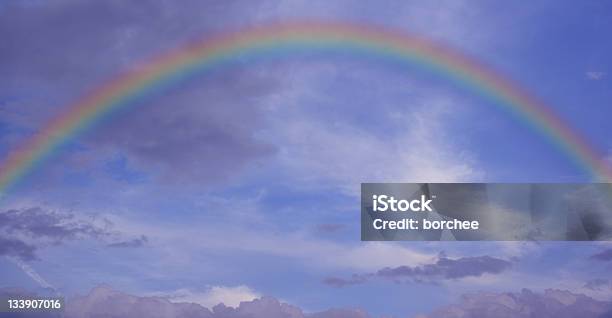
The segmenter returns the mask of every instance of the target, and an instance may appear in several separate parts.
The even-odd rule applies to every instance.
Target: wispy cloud
[[[350,278],[346,279],[335,277],[331,277],[324,280],[325,284],[335,287],[342,287],[364,283],[372,279],[378,278],[392,281],[398,283],[414,282],[423,283],[438,283],[449,280],[456,280],[469,277],[479,277],[486,274],[498,274],[507,270],[511,267],[512,263],[509,261],[489,256],[465,257],[453,259],[445,256],[440,256],[434,263],[417,266],[409,266],[387,267],[379,270],[373,273],[359,274],[353,274]]]
[[[33,207],[11,209],[0,212],[0,255],[9,256],[24,261],[31,261],[38,258],[35,252],[42,247],[61,245],[69,241],[84,240],[90,239],[104,243],[110,247],[142,247],[149,239],[143,235],[136,238],[132,238],[112,228],[114,224],[107,219],[103,218],[97,220],[87,217],[79,217],[72,213],[63,212],[38,206]]]
[[[129,240],[116,242],[106,245],[110,247],[121,248],[134,248],[143,247],[148,242],[148,238],[144,235],[141,235],[140,237]]]
[[[607,249],[599,252],[590,256],[590,259],[598,261],[604,261],[604,262],[608,261],[612,261],[612,249]]]
[[[274,122],[275,128],[264,135],[273,135],[274,143],[280,145],[277,157],[278,165],[291,174],[303,184],[331,185],[335,188],[350,194],[358,194],[358,185],[362,182],[395,182],[399,180],[413,182],[452,182],[477,180],[483,176],[483,172],[478,169],[474,159],[469,152],[460,150],[451,140],[445,128],[445,122],[450,119],[446,110],[452,108],[452,102],[437,98],[421,101],[425,106],[408,107],[403,111],[384,116],[395,116],[394,122],[402,122],[405,128],[399,133],[382,136],[357,125],[338,121],[332,124],[312,119],[296,110],[291,116],[296,120],[288,121],[282,115]],[[293,96],[284,101],[285,104],[292,104],[291,98],[300,98]],[[393,126],[393,120],[388,125]]]
[[[606,75],[606,73],[601,71],[587,71],[585,74],[587,79],[591,80],[595,80],[595,81],[603,79]]]
[[[98,226],[86,221],[77,219],[72,214],[53,211],[44,209],[40,207],[30,207],[32,208],[14,209],[7,210],[0,212],[0,255],[5,255],[19,258],[20,260],[29,261],[37,258],[35,252],[38,248],[48,245],[59,245],[69,240],[73,240],[79,238],[90,238],[99,239],[112,234],[106,229]]]
[[[19,258],[13,257],[6,257],[15,264],[29,277],[34,281],[39,284],[39,286],[43,288],[50,289],[57,293],[57,289],[46,280],[35,270],[28,264],[23,261]]]
[[[597,279],[593,279],[589,280],[585,283],[584,288],[595,291],[600,291],[604,290],[608,291],[612,291],[612,280],[608,279],[598,278]]]

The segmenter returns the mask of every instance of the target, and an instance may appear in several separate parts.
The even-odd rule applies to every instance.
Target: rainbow
[[[612,182],[612,170],[590,144],[555,114],[552,108],[531,95],[511,81],[501,76],[482,63],[447,47],[407,33],[360,24],[317,22],[292,22],[257,26],[226,33],[196,41],[151,59],[105,83],[65,108],[65,112],[50,122],[18,149],[10,153],[0,167],[0,193],[4,193],[43,163],[61,146],[93,126],[102,118],[156,92],[171,87],[178,82],[215,67],[246,57],[267,58],[299,52],[337,53],[369,57],[393,63],[406,63],[433,73],[489,99],[496,105],[540,133],[597,181]]]

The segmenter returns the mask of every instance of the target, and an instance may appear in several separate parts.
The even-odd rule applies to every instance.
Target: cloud
[[[39,207],[31,207],[33,208],[12,209],[0,212],[0,255],[11,256],[23,261],[31,261],[37,259],[35,252],[39,247],[50,244],[57,245],[69,240],[80,238],[98,238],[109,234],[105,229],[96,227],[89,223],[76,220],[73,215],[45,210]]]
[[[486,274],[498,274],[510,268],[511,262],[501,259],[489,256],[479,256],[475,257],[465,257],[454,259],[444,257],[440,257],[436,263],[417,267],[402,266],[394,268],[387,268],[383,269],[378,272],[378,276],[394,279],[413,276],[420,277],[420,276],[427,277],[427,276],[440,277],[446,279],[458,279],[472,276],[477,277]]]
[[[607,249],[592,255],[590,257],[591,260],[602,261],[612,261],[612,249]]]
[[[249,287],[244,285],[240,285],[232,287],[224,286],[215,286],[209,287],[205,292],[199,292],[187,289],[182,289],[169,293],[157,293],[156,295],[166,298],[171,301],[177,303],[196,303],[208,308],[211,308],[219,304],[224,304],[225,306],[237,308],[241,302],[251,301],[262,296],[260,294]]]
[[[285,98],[294,93],[287,86],[296,70],[279,66],[264,70],[237,62],[234,68],[225,68],[149,100],[143,100],[138,106],[147,110],[126,111],[106,121],[81,142],[98,152],[90,154],[91,160],[108,160],[118,153],[127,158],[129,168],[178,182],[191,182],[200,185],[223,181],[238,174],[251,164],[266,161],[283,149],[280,160],[285,167],[293,170],[313,172],[312,181],[331,181],[351,189],[362,180],[394,180],[463,181],[476,178],[478,174],[468,156],[451,145],[441,131],[444,126],[434,101],[412,117],[414,124],[409,133],[389,139],[355,129],[349,125],[335,129],[326,123],[309,123],[301,120],[303,112],[290,119],[277,117],[268,122],[262,106],[284,107],[300,101]],[[191,0],[178,7],[163,1],[151,1],[141,6],[114,0],[99,3],[60,1],[52,5],[10,6],[0,13],[0,59],[11,61],[0,79],[0,87],[17,96],[41,92],[5,111],[11,115],[20,114],[21,120],[11,120],[11,124],[34,131],[61,110],[57,108],[67,104],[120,71],[139,67],[143,59],[200,36],[263,20],[270,21],[299,12],[311,17],[349,16],[356,4],[349,2],[323,3],[256,1],[237,5],[230,0],[216,5]],[[476,9],[461,2],[446,6],[405,4],[390,10],[373,4],[359,5],[362,17],[372,17],[372,10],[381,10],[377,23],[394,21],[398,28],[412,23],[421,32],[448,33],[448,38],[457,39],[457,33],[474,34],[457,25],[455,21],[465,21],[463,15]],[[359,80],[368,84],[368,96],[384,93],[380,88],[394,84],[406,92],[406,86],[365,76]],[[295,83],[300,89],[316,91],[319,75]],[[270,134],[286,136],[275,140],[259,138],[261,131],[277,120],[281,122],[270,130]],[[341,89],[354,93],[354,89],[335,80],[325,89],[337,92]],[[372,149],[380,150],[370,156],[355,156],[356,151],[368,152]],[[341,99],[330,105],[340,109],[342,104],[353,104]],[[326,63],[332,71],[337,70],[336,63]],[[413,108],[410,100],[402,107]],[[38,58],[41,51],[45,51],[45,59]],[[437,28],[431,28],[431,21],[436,21]],[[30,89],[25,93],[21,91],[24,86]],[[418,153],[409,149],[421,149]]]
[[[306,315],[307,318],[368,318],[372,317],[365,311],[360,309],[330,309],[325,311],[317,313],[314,313]]]
[[[603,79],[606,75],[606,73],[605,72],[597,71],[589,71],[585,73],[587,79],[592,80],[599,80]]]
[[[20,240],[0,236],[0,255],[6,256],[10,256],[18,258],[23,260],[30,261],[36,259],[35,251],[37,247],[27,244]]]
[[[321,223],[323,224],[318,224],[316,227],[317,232],[324,233],[334,233],[339,231],[345,227],[345,225],[344,224],[330,223]]]
[[[10,257],[8,258],[19,267],[22,271],[43,288],[52,290],[55,293],[57,293],[57,289],[48,282],[29,265],[18,258]]]
[[[236,309],[220,305],[213,307],[213,318],[237,318],[258,317],[281,318],[303,318],[305,317],[301,309],[291,305],[283,303],[276,299],[271,297],[262,297],[264,298],[257,299],[250,302],[242,302]]]
[[[612,302],[600,301],[581,294],[575,294],[568,291],[547,289],[542,293],[537,293],[524,288],[520,293],[476,293],[463,295],[459,304],[446,306],[435,311],[431,314],[420,316],[424,318],[478,318],[485,317],[508,318],[525,318],[529,317],[550,318],[565,318],[576,317],[589,318],[610,317],[612,313]]]
[[[60,212],[41,207],[27,207],[7,210],[0,212],[0,255],[13,257],[21,261],[31,261],[37,259],[36,250],[49,245],[59,245],[69,241],[84,239],[91,239],[103,242],[110,241],[117,241],[106,245],[113,247],[139,247],[147,243],[147,237],[141,236],[135,239],[126,240],[124,234],[112,230],[113,225],[109,220],[103,219],[97,221],[77,217],[71,213]]]
[[[496,42],[499,38],[492,32],[481,28],[482,23],[492,24],[490,16],[483,6],[465,0],[437,2],[393,2],[393,5],[381,5],[376,1],[361,1],[357,2],[348,0],[323,1],[292,0],[290,1],[262,1],[263,4],[256,13],[261,20],[282,17],[308,17],[315,16],[328,20],[332,19],[365,21],[379,25],[391,25],[398,28],[406,29],[419,34],[424,34],[437,39],[444,39],[468,47],[479,47]],[[468,15],[471,19],[465,19]]]
[[[348,279],[336,277],[330,277],[323,279],[323,283],[330,286],[338,288],[361,284],[367,282],[369,278],[374,275],[368,274],[364,275],[354,274]]]
[[[112,0],[104,3],[65,1],[59,1],[52,4],[40,3],[30,6],[10,5],[0,11],[0,59],[9,61],[0,77],[0,97],[16,95],[18,101],[4,107],[1,121],[7,121],[9,133],[21,132],[21,140],[26,139],[52,118],[66,111],[63,107],[119,73],[141,66],[143,60],[198,37],[220,31],[220,25],[249,23],[248,14],[256,4],[244,3],[239,7],[228,1],[214,5],[193,0],[180,6],[170,5],[164,1],[151,1],[138,5]],[[254,131],[261,123],[254,100],[273,91],[278,85],[278,79],[253,71],[244,71],[238,62],[235,68],[199,79],[149,100],[145,99],[137,106],[146,107],[146,111],[126,111],[97,127],[94,132],[78,141],[87,149],[96,149],[91,160],[109,160],[118,153],[127,157],[131,169],[147,172],[168,180],[196,182],[200,184],[223,180],[239,171],[246,164],[272,152],[273,148],[254,139]],[[44,50],[45,59],[38,58]]]
[[[52,97],[52,101],[73,99],[75,92],[82,92],[121,70],[139,66],[141,59],[175,46],[199,35],[217,31],[229,23],[246,23],[250,11],[255,4],[242,4],[238,6],[230,2],[225,2],[214,5],[197,1],[188,1],[179,7],[163,1],[148,1],[144,4],[133,4],[115,0],[98,3],[61,0],[53,3],[40,2],[32,5],[15,2],[0,11],[0,34],[4,40],[0,44],[0,55],[2,59],[12,61],[3,68],[3,75],[0,79],[2,89],[14,91],[13,96],[24,92],[18,87],[28,87],[33,91],[44,86],[44,93]],[[44,104],[43,110],[48,110],[59,105]],[[41,50],[45,51],[45,59],[36,59]]]
[[[358,195],[358,185],[365,180],[369,182],[386,182],[401,180],[413,182],[455,182],[479,179],[482,174],[475,164],[469,153],[458,149],[447,134],[446,123],[451,120],[447,110],[459,106],[440,97],[427,96],[420,100],[414,101],[415,105],[406,105],[401,109],[384,109],[377,110],[385,119],[385,125],[389,127],[390,132],[395,125],[401,126],[400,131],[383,135],[364,128],[364,123],[354,123],[341,119],[329,123],[322,119],[314,121],[307,110],[292,110],[295,118],[289,121],[280,113],[274,123],[275,130],[261,135],[274,139],[274,144],[279,145],[277,160],[280,167],[294,174],[301,184],[315,183],[318,187],[331,185],[351,194]],[[292,99],[305,99],[304,95],[315,94],[306,92],[293,92],[298,96],[286,96],[282,98],[284,104],[293,104]],[[343,98],[335,97],[339,99],[337,103],[341,105]],[[381,100],[376,102],[385,105],[385,101]],[[365,124],[373,127],[374,122]],[[376,93],[386,92],[384,88]]]
[[[25,273],[29,277],[43,288],[57,290],[48,282],[33,268],[27,262],[39,259],[35,252],[40,248],[50,245],[59,245],[69,241],[80,239],[92,239],[100,241],[123,239],[123,234],[111,231],[112,223],[105,219],[101,220],[104,225],[100,226],[91,221],[76,218],[72,213],[62,213],[38,207],[29,208],[10,209],[0,213],[0,256],[5,256]],[[107,245],[113,247],[140,247],[148,240],[144,235],[139,238],[110,244]]]
[[[139,317],[163,318],[194,317],[213,317],[211,311],[197,304],[185,303],[173,303],[166,299],[158,297],[140,297],[131,295],[116,291],[107,286],[99,286],[91,291],[88,295],[72,299],[67,302],[65,310],[65,317]]]
[[[148,238],[144,235],[142,235],[138,238],[135,238],[131,240],[124,241],[112,243],[107,245],[108,247],[125,248],[135,248],[142,247],[148,242]]]
[[[612,292],[612,281],[608,279],[604,279],[598,278],[600,279],[594,279],[590,280],[585,283],[584,288],[594,291],[611,290]]]
[[[272,91],[273,80],[259,75],[255,72],[229,71],[199,85],[191,85],[178,91],[170,92],[148,103],[145,111],[130,112],[114,119],[94,133],[88,143],[94,147],[99,147],[124,154],[128,158],[128,168],[149,172],[168,181],[186,181],[207,184],[224,180],[234,175],[249,163],[268,157],[274,153],[274,146],[258,141],[255,137],[257,129],[262,125],[261,116],[252,101]]]
[[[33,238],[42,239],[48,239],[56,243],[81,236],[86,237],[99,237],[110,234],[105,230],[82,221],[76,220],[72,214],[45,210],[40,207],[31,207],[33,208],[15,209],[8,210],[0,213],[0,229],[6,233],[13,235],[25,235]]]
[[[284,303],[272,297],[264,297],[242,302],[235,308],[219,305],[207,308],[195,303],[183,303],[173,302],[163,297],[151,296],[135,296],[117,291],[108,286],[99,286],[90,291],[87,295],[67,299],[64,317],[70,318],[97,317],[118,317],[185,318],[189,317],[204,318],[371,318],[368,313],[360,309],[346,308],[331,309],[319,312],[305,313],[301,308]],[[572,317],[595,318],[609,317],[612,313],[612,301],[599,301],[585,295],[562,290],[547,289],[539,293],[524,288],[521,292],[481,292],[462,295],[458,303],[445,306],[435,309],[429,314],[416,316],[420,318],[482,318],[486,317],[507,318],[526,318],[530,317],[549,318],[568,318]],[[10,294],[16,292],[4,291]]]
[[[251,219],[229,217],[230,223],[223,219],[217,219],[213,222],[194,221],[187,224],[174,224],[162,223],[139,217],[132,219],[107,215],[119,231],[127,233],[142,233],[155,239],[154,249],[162,255],[166,256],[154,263],[169,266],[181,265],[182,260],[191,260],[196,255],[204,255],[208,253],[238,256],[272,259],[282,258],[291,259],[311,269],[366,271],[371,271],[398,264],[420,265],[429,262],[437,254],[426,250],[424,244],[408,245],[398,242],[344,242],[323,238],[307,228],[305,230],[292,232],[272,230],[276,228],[276,224],[271,224],[264,221],[258,223],[262,228],[255,226]],[[231,212],[234,206],[221,207],[215,212],[220,216]],[[246,209],[255,207],[252,213],[261,212],[257,203],[249,200]],[[242,208],[241,204],[236,206]]]
[[[234,308],[219,304],[209,309],[195,303],[174,302],[162,297],[140,297],[118,292],[107,286],[99,286],[91,291],[88,295],[67,301],[65,314],[67,318],[98,317],[140,317],[163,318],[185,318],[189,317],[212,318],[304,318],[305,316],[299,308],[283,303],[271,297],[265,297],[243,302]],[[228,292],[227,290],[220,292],[213,292],[220,295]]]
[[[241,231],[240,236],[234,235],[232,240],[213,241],[215,237],[194,248],[199,249],[205,248],[216,250],[223,250],[228,249],[267,255],[273,255],[277,257],[286,257],[297,260],[308,266],[316,268],[334,268],[358,270],[371,270],[400,263],[407,264],[420,264],[432,258],[431,254],[390,242],[366,242],[362,244],[345,244],[308,237],[284,235],[280,236],[271,236],[261,233]],[[226,237],[221,235],[216,237],[221,238]],[[184,238],[178,240],[184,243]],[[177,246],[170,243],[170,247]],[[224,235],[230,235],[231,231]]]
[[[393,281],[397,283],[412,282],[435,283],[446,280],[456,280],[469,277],[478,277],[488,274],[499,274],[507,270],[511,267],[512,263],[506,260],[489,256],[463,257],[454,259],[441,255],[435,263],[416,266],[410,266],[388,267],[378,270],[377,272],[364,274],[354,274],[348,279],[333,277],[325,279],[323,283],[335,287],[344,287],[352,285],[364,283],[374,278],[379,278]]]

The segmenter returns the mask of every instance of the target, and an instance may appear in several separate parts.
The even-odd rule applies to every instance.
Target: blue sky
[[[308,312],[336,308],[363,308],[373,315],[413,316],[456,302],[462,294],[481,291],[520,292],[524,287],[539,292],[549,288],[565,290],[599,300],[610,300],[612,283],[593,288],[589,281],[609,278],[611,259],[592,257],[612,248],[606,243],[425,243],[359,242],[359,187],[362,182],[586,182],[590,177],[545,139],[484,99],[450,85],[446,80],[406,68],[377,64],[372,61],[298,58],[259,65],[243,63],[200,77],[115,117],[78,138],[29,177],[3,201],[0,239],[19,239],[25,249],[17,256],[0,248],[0,287],[15,286],[38,291],[42,285],[24,271],[25,265],[66,296],[83,295],[102,283],[129,294],[198,302],[207,307],[219,300],[231,305],[267,294]],[[612,156],[610,89],[612,45],[607,34],[612,27],[612,4],[605,2],[514,1],[295,1],[199,1],[93,2],[8,1],[0,3],[0,153],[4,157],[73,100],[120,71],[186,41],[236,27],[299,18],[334,20],[384,25],[445,43],[486,63],[553,105],[556,112],[606,156]],[[398,283],[383,279],[338,288],[325,283],[326,278],[371,273],[386,267],[434,265],[442,253],[451,259],[489,256],[512,265],[496,273],[484,270],[481,276]]]

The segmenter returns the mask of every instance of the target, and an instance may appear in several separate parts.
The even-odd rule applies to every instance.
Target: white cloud
[[[285,170],[294,172],[296,180],[321,185],[335,185],[349,193],[358,194],[360,182],[461,182],[479,180],[483,174],[476,169],[470,154],[457,148],[446,134],[444,126],[447,119],[445,109],[450,108],[449,102],[442,100],[433,100],[428,102],[426,107],[419,107],[411,112],[393,114],[395,121],[403,121],[407,131],[397,135],[379,136],[360,128],[344,124],[329,125],[311,120],[279,121],[276,131],[282,131],[274,134],[280,149],[278,156],[279,166]]]
[[[14,257],[7,257],[6,258],[15,264],[29,277],[34,281],[39,284],[39,286],[43,288],[50,289],[57,293],[56,288],[48,282],[33,268],[28,264],[18,258]]]
[[[197,303],[207,308],[211,308],[221,303],[222,303],[226,306],[236,308],[242,302],[251,301],[262,296],[262,295],[249,287],[244,285],[240,285],[232,287],[224,286],[212,286],[201,292],[188,289],[181,289],[168,293],[156,293],[150,296],[157,296],[166,298],[172,302],[179,303],[185,302],[190,303]]]

